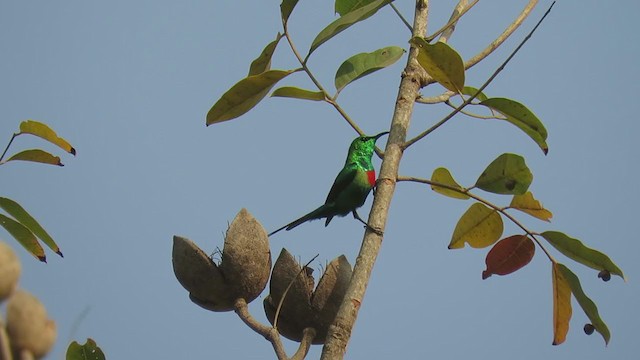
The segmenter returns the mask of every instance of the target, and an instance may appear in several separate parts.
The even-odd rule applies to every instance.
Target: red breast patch
[[[371,186],[371,187],[375,186],[376,181],[375,170],[371,170],[366,172],[368,179],[368,181]]]

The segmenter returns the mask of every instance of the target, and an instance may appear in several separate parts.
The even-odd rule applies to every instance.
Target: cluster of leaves
[[[38,239],[59,255],[63,256],[58,246],[53,239],[44,229],[23,207],[13,200],[0,196],[0,207],[6,214],[0,213],[0,225],[26,249],[34,256],[41,261],[46,262],[46,255]],[[0,159],[0,166],[12,161],[26,161],[42,163],[59,166],[63,166],[60,158],[40,149],[30,149],[19,152],[3,160],[15,138],[21,135],[32,135],[45,140],[59,147],[70,154],[75,155],[76,151],[66,140],[60,137],[48,125],[32,120],[28,120],[21,123],[18,132],[13,134]]]
[[[354,55],[343,62],[336,71],[334,82],[336,93],[332,95],[317,81],[306,66],[307,61],[314,51],[327,41],[353,25],[370,17],[383,7],[391,2],[390,0],[362,1],[336,1],[336,12],[342,16],[321,30],[311,44],[306,55],[303,59],[294,46],[289,35],[287,26],[288,20],[297,2],[284,0],[281,5],[281,14],[284,31],[284,35],[278,33],[275,40],[266,45],[262,52],[251,64],[248,75],[230,88],[213,106],[207,114],[206,123],[208,125],[236,118],[244,114],[257,105],[278,82],[293,73],[305,70],[319,90],[311,90],[288,86],[277,88],[270,96],[275,97],[285,97],[316,101],[324,101],[336,106],[335,102],[339,94],[347,85],[356,80],[393,64],[401,58],[405,51],[399,46],[387,46],[368,53],[362,53]],[[271,70],[271,63],[272,55],[283,36],[288,40],[294,54],[302,64],[302,68],[283,70]]]
[[[534,177],[520,155],[506,153],[499,156],[485,169],[471,188],[461,187],[446,168],[437,168],[428,182],[434,191],[449,197],[466,200],[472,197],[475,201],[461,217],[454,230],[449,249],[463,248],[465,243],[475,248],[483,248],[493,245],[486,258],[487,269],[481,274],[484,280],[493,274],[504,275],[512,273],[528,264],[534,256],[536,244],[541,247],[551,262],[553,278],[554,346],[565,341],[571,315],[571,293],[592,323],[587,328],[600,332],[606,343],[610,341],[610,332],[600,316],[596,304],[583,292],[579,279],[569,268],[555,260],[536,236],[541,237],[568,258],[599,271],[598,276],[608,282],[612,273],[624,279],[623,271],[602,252],[589,248],[580,241],[557,231],[548,231],[537,233],[530,231],[505,210],[516,209],[544,221],[550,221],[552,214],[539,203],[528,189]],[[547,132],[543,124],[534,113],[518,101],[506,98],[490,98],[482,92],[488,81],[479,89],[465,85],[464,63],[460,55],[445,42],[428,43],[425,38],[415,37],[409,42],[420,49],[416,59],[432,78],[448,90],[467,98],[458,110],[476,100],[478,105],[488,108],[494,116],[482,117],[504,120],[516,126],[532,139],[546,155],[548,151]],[[471,193],[474,188],[497,194],[514,195],[508,207],[499,207]],[[515,234],[498,241],[503,234],[503,216],[512,221],[523,230],[525,234]],[[468,114],[476,117],[480,115]]]
[[[449,197],[463,200],[474,199],[475,201],[458,221],[449,244],[449,249],[458,249],[467,244],[475,248],[485,248],[493,245],[486,257],[486,269],[482,273],[482,278],[486,279],[492,275],[506,275],[514,272],[528,264],[534,256],[536,243],[551,261],[553,278],[554,344],[559,344],[565,341],[572,313],[571,306],[571,293],[575,297],[589,319],[594,329],[599,332],[607,344],[610,338],[610,332],[600,317],[596,305],[583,291],[578,277],[568,268],[556,260],[543,245],[537,237],[541,237],[561,253],[571,259],[599,271],[599,276],[607,282],[612,274],[625,278],[622,270],[607,256],[599,251],[587,247],[580,241],[557,231],[532,232],[506,210],[518,210],[538,219],[549,222],[553,216],[528,190],[534,177],[521,156],[506,153],[499,156],[483,171],[473,186],[465,188],[458,184],[447,168],[438,168],[433,172],[431,180],[427,181],[436,192]],[[500,195],[513,195],[510,204],[505,207],[500,207],[470,192],[476,188]],[[499,240],[503,235],[503,216],[519,226],[525,234],[513,234]]]
[[[553,215],[528,191],[533,177],[522,156],[506,153],[494,160],[483,172],[472,187],[461,187],[446,168],[437,168],[430,179],[398,176],[398,181],[411,181],[429,184],[434,191],[451,198],[475,201],[458,221],[449,245],[450,249],[463,248],[465,243],[475,248],[485,248],[493,245],[486,257],[487,268],[482,274],[483,279],[495,275],[504,275],[512,273],[528,264],[534,256],[536,247],[541,248],[552,264],[554,345],[565,341],[571,315],[571,295],[573,295],[592,323],[584,328],[587,333],[598,331],[608,344],[610,332],[600,317],[596,305],[583,291],[578,277],[564,265],[556,260],[542,243],[541,239],[572,260],[599,271],[599,277],[608,282],[612,274],[624,278],[623,272],[603,253],[587,247],[580,241],[557,231],[533,232],[520,223],[508,210],[518,210],[548,223]],[[392,3],[392,0],[337,0],[335,10],[341,16],[321,30],[312,42],[306,55],[300,55],[289,36],[287,23],[298,0],[283,0],[280,6],[284,34],[278,33],[275,40],[269,43],[251,65],[248,76],[231,87],[211,108],[206,119],[207,125],[237,118],[256,106],[280,80],[296,72],[305,72],[317,89],[313,90],[291,87],[281,87],[272,92],[271,96],[325,102],[333,106],[355,130],[362,134],[358,127],[336,102],[340,92],[350,83],[398,61],[405,52],[400,46],[389,46],[350,57],[339,66],[334,79],[335,93],[330,94],[314,76],[307,66],[308,59],[320,46],[351,26],[372,16],[381,8]],[[546,156],[548,152],[547,131],[541,120],[523,104],[513,99],[487,96],[483,91],[537,28],[539,22],[525,39],[483,85],[477,88],[465,84],[465,71],[470,67],[442,36],[439,42],[432,41],[456,24],[462,12],[437,32],[429,37],[413,36],[408,43],[418,51],[416,60],[428,75],[422,81],[421,88],[436,82],[446,89],[441,102],[419,97],[417,103],[443,102],[454,109],[449,115],[402,145],[405,150],[459,113],[475,118],[500,120],[514,125],[535,142]],[[286,70],[271,70],[271,58],[282,37],[286,39],[301,68]],[[504,208],[473,194],[475,188],[491,193],[512,196],[510,204]],[[510,220],[524,232],[503,237],[503,218]],[[465,111],[467,105],[483,109],[490,115],[483,115]],[[458,96],[464,101],[455,107],[449,99]]]

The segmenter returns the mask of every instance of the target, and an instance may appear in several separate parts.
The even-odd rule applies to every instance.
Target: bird
[[[369,193],[374,187],[376,183],[375,170],[371,161],[377,139],[390,132],[386,131],[373,136],[359,136],[351,142],[345,164],[336,177],[324,204],[305,215],[271,232],[268,237],[284,229],[288,231],[308,221],[324,218],[326,227],[336,215],[342,217],[350,213],[366,227],[382,236],[382,231],[371,227],[368,223],[361,219],[356,210],[363,205]]]

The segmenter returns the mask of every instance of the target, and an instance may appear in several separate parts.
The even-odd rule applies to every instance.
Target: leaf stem
[[[490,120],[494,119],[499,120],[506,120],[506,117],[502,116],[495,115],[486,116],[473,113],[467,111],[461,110],[460,113],[464,114],[470,117],[481,119]],[[457,107],[453,104],[448,100],[444,102],[447,106],[448,106],[455,109]],[[470,104],[473,105],[479,105],[477,104]]]
[[[398,16],[404,24],[409,30],[410,32],[414,31],[412,27],[406,19],[400,12],[394,4],[393,2],[389,3],[389,4],[394,11]]]
[[[1,156],[0,154],[0,164],[2,164],[2,161],[14,139],[19,135],[21,135],[18,133],[14,133],[11,138],[4,150],[2,154]]]
[[[537,233],[529,230],[518,220],[506,211],[509,207],[500,207],[483,198],[476,195],[470,192],[471,188],[467,188],[461,189],[456,187],[422,178],[403,176],[398,176],[397,179],[398,182],[404,181],[421,183],[436,187],[444,188],[453,191],[464,194],[485,205],[490,207],[504,216],[521,229],[534,241],[535,241],[552,263],[556,263],[556,261],[553,257],[536,237]]]

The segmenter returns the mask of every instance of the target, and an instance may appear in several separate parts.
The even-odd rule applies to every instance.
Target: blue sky
[[[77,148],[77,157],[63,155],[64,169],[25,163],[2,166],[1,194],[22,203],[46,228],[63,248],[64,260],[49,253],[49,264],[39,264],[2,231],[0,237],[14,246],[24,265],[20,285],[40,298],[58,324],[59,339],[50,358],[61,358],[70,339],[94,338],[110,359],[145,358],[272,358],[271,345],[241,323],[234,313],[211,313],[191,303],[170,267],[173,234],[189,237],[209,253],[221,245],[227,225],[244,206],[270,231],[322,204],[355,134],[329,105],[278,98],[268,99],[238,120],[205,127],[205,115],[217,98],[246,74],[250,63],[280,29],[278,1],[251,2],[91,1],[28,1],[0,3],[0,98],[0,142],[8,141],[21,120],[34,119],[47,123]],[[527,136],[509,124],[457,117],[405,153],[400,174],[428,178],[435,167],[446,166],[461,184],[471,185],[487,164],[504,151],[523,155],[535,176],[531,191],[554,215],[551,225],[517,214],[532,230],[560,230],[611,256],[630,279],[601,282],[591,270],[564,259],[581,278],[584,289],[597,304],[613,335],[606,349],[599,335],[585,336],[581,328],[587,320],[576,302],[567,343],[552,347],[551,278],[549,263],[539,250],[531,264],[512,275],[481,280],[486,250],[446,250],[455,224],[470,203],[445,198],[418,184],[398,184],[381,252],[348,349],[348,359],[409,358],[630,359],[638,354],[640,347],[636,338],[640,299],[637,230],[637,135],[640,130],[633,100],[639,89],[637,25],[638,2],[624,1],[614,5],[602,2],[559,2],[537,33],[485,93],[519,100],[535,112],[549,130],[549,155],[545,156]],[[308,65],[330,89],[335,71],[348,56],[392,45],[407,47],[408,32],[389,8],[317,49]],[[270,239],[274,256],[284,247],[304,261],[320,253],[313,265],[318,275],[323,264],[344,253],[353,265],[364,230],[348,216],[326,227],[315,221]],[[404,58],[393,66],[346,87],[338,101],[366,132],[377,133],[388,129]],[[493,39],[523,7],[525,2],[495,1],[480,3],[461,21],[450,43],[467,59]],[[320,30],[333,20],[332,4],[302,1],[291,17],[290,30],[302,53]],[[542,1],[529,21],[502,49],[467,73],[467,85],[479,86],[527,33],[550,3]],[[417,106],[409,133],[417,134],[448,112],[443,106]],[[433,3],[429,29],[435,30],[449,17],[451,4]],[[298,66],[283,42],[275,54],[273,68],[293,68]],[[60,152],[35,140],[18,139],[13,150],[35,147]],[[300,73],[288,78],[285,84],[310,88],[312,84]],[[253,314],[266,323],[261,302],[267,292],[250,305]],[[404,15],[411,17],[413,1],[396,1]],[[424,94],[438,94],[442,89],[432,85]],[[322,347],[314,346],[309,358],[317,358]],[[370,198],[360,212],[365,217],[371,204]],[[507,224],[505,234],[515,233],[515,227]],[[290,354],[296,345],[286,341]],[[505,204],[510,200],[487,196]]]

